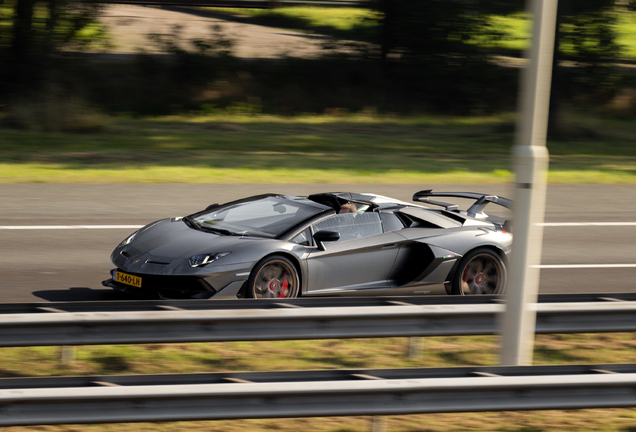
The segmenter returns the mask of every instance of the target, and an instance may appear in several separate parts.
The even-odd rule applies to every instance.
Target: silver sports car
[[[513,202],[503,197],[474,193],[436,193],[426,190],[415,193],[413,204],[374,194],[342,193],[321,193],[304,197],[273,194],[259,195],[220,205],[216,204],[189,216],[159,220],[140,229],[123,240],[112,253],[111,260],[116,267],[102,284],[120,291],[162,298],[287,298],[301,296],[335,295],[500,294],[506,289],[507,259],[513,240],[508,221],[504,217],[485,214],[484,209],[490,202],[510,209]],[[432,200],[438,197],[468,198],[472,204],[465,210],[459,210],[458,205]]]

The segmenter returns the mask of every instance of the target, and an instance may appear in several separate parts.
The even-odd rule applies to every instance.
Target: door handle
[[[390,249],[395,247],[398,245],[395,243],[391,244],[382,245],[382,249]]]

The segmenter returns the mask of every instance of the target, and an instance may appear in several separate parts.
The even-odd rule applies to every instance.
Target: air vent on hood
[[[167,262],[164,262],[156,261],[148,259],[148,260],[145,261],[145,263],[150,264],[167,265],[171,263]]]

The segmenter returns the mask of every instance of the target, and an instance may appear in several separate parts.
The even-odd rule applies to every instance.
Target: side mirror
[[[210,210],[214,208],[219,206],[219,204],[217,203],[213,203],[215,204],[212,204],[206,207],[206,210]]]
[[[332,242],[340,240],[340,233],[332,231],[322,230],[315,233],[313,237],[316,242],[321,250],[325,249],[324,242]]]

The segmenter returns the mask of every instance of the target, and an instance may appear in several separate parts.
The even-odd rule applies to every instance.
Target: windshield
[[[321,213],[321,209],[277,196],[265,196],[222,205],[206,210],[188,217],[187,221],[195,225],[195,228],[227,235],[252,235],[272,238],[276,237],[295,225],[312,216]]]

